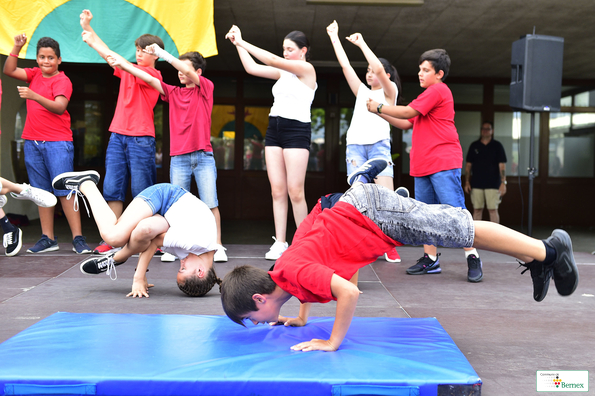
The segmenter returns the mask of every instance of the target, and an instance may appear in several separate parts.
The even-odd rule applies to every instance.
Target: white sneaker
[[[227,254],[225,252],[226,248],[221,245],[218,245],[216,252],[215,250],[214,258],[214,262],[227,262],[228,260]]]
[[[163,262],[173,262],[176,260],[176,256],[166,252],[164,252],[160,259],[162,263]]]
[[[0,208],[4,207],[7,202],[7,199],[5,195],[0,195]],[[0,186],[1,188],[1,184]]]
[[[287,242],[283,242],[277,241],[275,237],[271,237],[275,240],[275,242],[271,247],[269,251],[265,254],[265,259],[270,260],[277,260],[283,253],[288,248],[288,244]]]
[[[12,197],[18,200],[29,200],[33,202],[38,206],[43,207],[52,207],[56,205],[57,201],[56,196],[47,191],[31,186],[27,184],[22,185],[26,187],[18,194],[11,192]]]

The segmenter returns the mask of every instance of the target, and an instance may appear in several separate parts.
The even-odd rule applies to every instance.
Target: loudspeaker
[[[541,35],[529,34],[512,43],[510,98],[510,105],[513,109],[531,111],[559,111],[560,107],[564,38]]]

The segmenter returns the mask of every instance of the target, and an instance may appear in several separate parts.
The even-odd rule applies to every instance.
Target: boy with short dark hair
[[[158,56],[174,66],[179,71],[178,76],[184,87],[170,85],[135,67],[123,58],[116,56],[108,56],[108,62],[112,67],[121,69],[142,80],[159,92],[163,101],[170,103],[170,153],[171,157],[170,176],[171,183],[190,190],[192,178],[194,176],[200,199],[211,209],[217,224],[217,238],[218,248],[213,259],[217,262],[227,262],[226,250],[221,244],[221,224],[216,185],[217,169],[210,140],[211,134],[211,116],[213,104],[214,84],[202,75],[207,65],[204,58],[199,52],[189,52],[182,55],[177,59],[163,49],[154,44],[143,49],[149,54]],[[166,259],[169,255],[163,255],[162,260]]]
[[[27,116],[22,136],[24,140],[25,163],[30,184],[55,195],[59,198],[72,233],[73,250],[78,254],[92,253],[82,233],[80,215],[69,201],[69,191],[53,190],[51,182],[56,175],[73,170],[74,152],[73,138],[69,114],[67,109],[73,89],[70,79],[57,69],[61,63],[59,43],[50,37],[41,37],[37,44],[37,67],[24,69],[17,66],[18,54],[27,41],[25,34],[20,34],[14,37],[14,47],[5,62],[3,71],[6,75],[28,83],[29,87],[18,87],[20,97],[26,99]],[[27,250],[30,253],[44,253],[58,250],[59,246],[54,234],[54,205],[46,207],[38,206],[42,235],[33,247]],[[28,199],[24,196],[15,198]]]
[[[546,297],[551,276],[560,295],[572,295],[578,284],[578,270],[573,256],[571,239],[563,230],[554,230],[551,237],[542,242],[492,222],[474,221],[468,210],[445,205],[427,205],[370,182],[388,165],[387,160],[373,159],[364,164],[348,178],[352,186],[331,209],[320,211],[319,205],[298,230],[300,234],[269,272],[248,266],[239,267],[226,275],[221,286],[221,297],[224,310],[233,321],[240,324],[247,318],[254,323],[286,322],[286,318],[279,316],[281,306],[294,295],[303,303],[337,301],[336,318],[329,340],[315,339],[295,345],[291,349],[306,351],[316,350],[333,351],[339,348],[347,332],[353,317],[359,294],[357,286],[348,281],[358,269],[374,261],[388,248],[404,243],[414,245],[426,243],[448,247],[468,247],[475,246],[516,257],[530,270],[534,288],[533,297],[538,302]],[[308,318],[301,317],[299,322],[289,325],[303,325]]]
[[[429,204],[446,204],[456,207],[465,208],[465,198],[461,183],[461,172],[463,156],[458,134],[454,122],[454,103],[452,93],[444,82],[449,72],[451,62],[447,52],[442,49],[435,49],[424,52],[420,57],[418,75],[421,87],[426,89],[407,106],[398,106],[382,105],[372,100],[368,100],[367,105],[370,112],[386,115],[394,118],[390,124],[404,130],[413,128],[410,158],[410,173],[414,178],[416,200]],[[412,275],[431,274],[439,274],[441,270],[436,246],[424,245],[424,254],[416,264],[407,269],[407,273]],[[468,265],[468,282],[480,282],[483,277],[482,264],[477,249],[464,249]]]
[[[119,93],[115,113],[109,129],[112,132],[106,152],[106,173],[103,186],[103,195],[118,218],[122,214],[128,183],[130,179],[132,196],[136,196],[144,189],[156,183],[154,108],[159,97],[158,93],[145,83],[115,67],[113,74],[121,79]],[[145,53],[142,49],[154,43],[163,48],[163,41],[157,36],[145,34],[135,40],[137,65],[134,66],[148,73],[157,79],[162,80],[161,73],[155,68],[156,56]],[[95,49],[102,58],[106,59],[111,54],[115,54],[97,35],[90,25],[93,15],[89,10],[84,10],[80,15],[80,24],[83,29],[82,38],[91,48]],[[106,254],[112,251],[112,247],[102,243],[95,251],[102,254]]]

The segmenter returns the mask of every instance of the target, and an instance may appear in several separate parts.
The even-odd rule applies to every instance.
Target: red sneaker
[[[386,261],[395,263],[396,262],[401,262],[401,260],[400,256],[397,251],[396,248],[394,248],[386,252],[384,256]]]
[[[94,249],[93,253],[95,254],[99,254],[106,255],[117,251],[121,249],[119,248],[115,248],[104,241],[100,241],[102,242]]]

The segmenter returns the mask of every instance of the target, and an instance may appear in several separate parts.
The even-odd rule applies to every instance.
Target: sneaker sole
[[[554,264],[554,276],[553,274],[554,283],[559,294],[563,296],[567,296],[572,294],[576,289],[578,285],[579,277],[578,269],[573,255],[572,244],[570,237],[566,232],[562,230],[557,229],[552,232],[552,236],[553,236],[560,240],[563,244],[569,248],[569,252],[563,252],[570,257],[564,259],[564,263],[565,262],[569,264],[566,274],[572,273],[576,274],[576,278],[574,284],[568,289],[564,289],[560,292],[560,288],[562,285],[557,284],[562,280],[558,280],[556,274],[558,272],[556,268],[556,264]],[[557,264],[558,259],[557,257],[556,262]]]
[[[76,248],[73,247],[72,251],[78,254],[88,254],[92,253],[92,250],[88,249],[86,249],[80,252],[77,251]]]
[[[394,260],[389,258],[386,253],[385,253],[384,257],[387,262],[396,263],[401,262],[401,261],[400,257],[399,259],[394,259]]]
[[[101,252],[95,249],[94,251],[93,249],[93,254],[106,255],[108,255],[116,252],[122,249],[120,248],[112,248],[112,249]]]
[[[16,248],[11,252],[9,254],[6,250],[5,253],[5,255],[9,257],[15,256],[15,255],[19,253],[22,247],[22,231],[23,230],[19,229],[19,241]]]
[[[32,253],[34,254],[50,252],[59,250],[59,246],[52,246],[47,248],[36,252],[29,249],[27,251],[28,253]]]
[[[473,279],[469,277],[468,276],[468,281],[472,283],[476,283],[481,282],[483,278],[483,273],[479,278],[475,279]]]
[[[410,275],[416,275],[433,274],[440,274],[441,272],[441,268],[437,270],[428,271],[414,272],[405,271]]]

